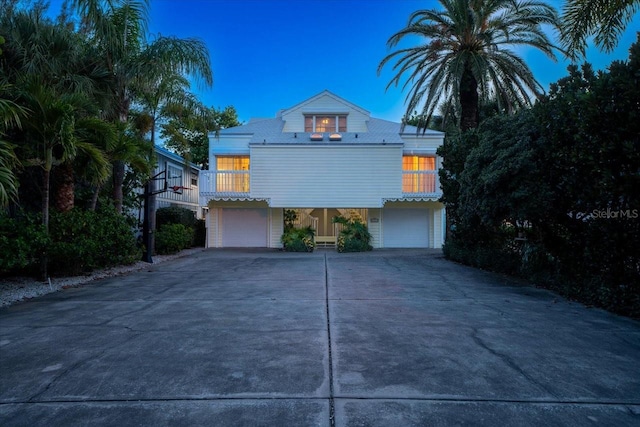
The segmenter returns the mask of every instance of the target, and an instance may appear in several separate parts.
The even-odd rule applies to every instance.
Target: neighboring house
[[[203,214],[199,204],[199,175],[200,169],[193,163],[188,163],[180,156],[156,145],[155,149],[157,161],[153,174],[154,176],[166,170],[167,191],[156,195],[156,209],[170,206],[186,208],[194,212],[196,218],[201,219]],[[160,176],[155,185],[157,190],[163,189],[165,176]]]
[[[319,244],[335,244],[338,227],[330,221],[337,214],[348,216],[354,210],[367,222],[374,248],[439,248],[443,244],[445,221],[444,205],[438,201],[441,196],[438,173],[442,163],[435,150],[443,143],[444,134],[436,131],[417,132],[416,128],[370,117],[369,112],[327,91],[323,92],[279,113],[272,119],[254,119],[245,125],[221,130],[218,135],[210,134],[209,171],[200,172],[200,204],[207,207],[207,247],[281,247],[284,209],[296,209],[299,226],[311,225],[315,228]]]

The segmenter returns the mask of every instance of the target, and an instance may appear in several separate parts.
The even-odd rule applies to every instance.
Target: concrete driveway
[[[424,426],[485,425],[640,426],[640,323],[566,301],[554,294],[446,261],[436,251],[384,250],[354,255],[320,250],[312,254],[292,254],[263,250],[207,250],[190,257],[158,265],[130,275],[103,280],[0,310],[0,426],[142,425],[163,426]]]

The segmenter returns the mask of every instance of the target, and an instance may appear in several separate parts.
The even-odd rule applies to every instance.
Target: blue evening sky
[[[237,110],[240,120],[245,122],[254,117],[274,117],[278,110],[290,107],[326,89],[370,111],[372,116],[399,122],[404,112],[405,93],[399,88],[384,89],[392,76],[392,63],[387,64],[381,75],[377,75],[378,64],[390,51],[386,45],[388,38],[406,25],[409,16],[414,10],[440,8],[437,0],[151,0],[149,33],[153,36],[159,34],[202,39],[208,45],[214,76],[214,85],[211,89],[193,88],[204,104],[218,108],[233,105]],[[535,50],[518,50],[545,89],[552,83],[565,76],[568,62],[561,57],[555,63]],[[603,54],[594,49],[588,51],[587,60],[597,69],[604,69],[615,59],[627,59],[629,46],[635,41],[640,22],[640,16],[635,16],[613,54]],[[52,0],[50,12],[56,15],[62,0]],[[547,0],[559,10],[564,0]]]

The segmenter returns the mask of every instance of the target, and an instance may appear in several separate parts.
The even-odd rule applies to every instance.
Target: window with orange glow
[[[403,170],[408,171],[420,171],[435,170],[435,157],[415,156],[403,156]]]
[[[307,115],[305,118],[305,132],[347,132],[347,115]]]
[[[403,193],[434,193],[436,185],[436,177],[435,173],[436,167],[436,161],[435,157],[419,156],[403,156],[403,176],[402,189]]]
[[[222,171],[236,171],[249,170],[250,165],[248,156],[221,156],[216,158],[216,166],[217,170]]]
[[[216,167],[217,171],[216,178],[216,192],[224,192],[245,193],[249,192],[250,176],[249,170],[250,168],[250,160],[248,156],[224,156],[216,158]]]

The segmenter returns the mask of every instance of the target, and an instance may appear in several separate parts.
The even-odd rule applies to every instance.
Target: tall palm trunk
[[[125,173],[125,162],[121,160],[115,160],[112,162],[113,170],[113,195],[116,212],[122,213],[123,209],[123,188]]]
[[[61,212],[68,212],[74,208],[75,187],[74,178],[73,166],[70,161],[66,161],[59,167],[55,169],[54,177],[55,185],[54,206]]]
[[[42,223],[47,237],[49,233],[49,214],[50,192],[50,183],[51,171],[53,163],[53,154],[51,148],[46,148],[43,174],[43,182],[42,205]],[[44,281],[47,277],[48,273],[48,259],[47,252],[46,250],[41,254],[40,261],[40,279]]]
[[[95,211],[97,206],[97,203],[99,196],[101,188],[101,185],[97,185],[94,189],[91,200],[89,208],[90,211]]]
[[[469,65],[467,65],[462,75],[460,85],[461,122],[460,127],[462,131],[477,128],[479,121],[479,105],[478,84],[476,79],[470,69]]]

